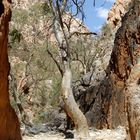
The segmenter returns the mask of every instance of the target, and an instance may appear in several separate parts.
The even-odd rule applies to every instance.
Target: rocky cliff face
[[[19,124],[18,119],[14,111],[10,105],[8,89],[8,78],[9,70],[10,66],[9,66],[7,50],[8,36],[8,30],[10,18],[11,17],[10,4],[8,0],[2,0],[0,3],[0,139],[3,140],[21,140]]]
[[[140,69],[139,71],[140,41],[140,0],[134,0],[129,10],[122,19],[121,27],[118,30],[115,36],[114,47],[111,56],[110,62],[106,71],[106,76],[102,82],[97,93],[96,92],[96,97],[92,103],[91,109],[93,114],[92,122],[96,127],[101,128],[114,128],[118,126],[118,125],[122,125],[126,127],[126,130],[128,134],[127,140],[140,140],[140,123],[139,119],[140,115],[139,104],[140,100],[139,93],[140,92],[139,85]]]
[[[107,20],[109,21],[107,21],[109,25],[113,27],[114,28],[121,25],[122,21],[122,18],[129,9],[131,6],[131,2],[132,4],[133,0],[116,0],[116,1],[111,9],[108,14],[108,19]]]
[[[33,42],[37,36],[35,36],[35,35],[37,31],[42,33],[44,36],[44,40],[46,37],[46,41],[48,37],[49,39],[49,41],[53,43],[55,42],[56,44],[56,40],[54,36],[53,30],[51,26],[53,21],[53,17],[50,16],[49,18],[43,18],[49,14],[49,12],[45,13],[41,13],[41,7],[39,10],[39,5],[43,4],[46,2],[43,0],[13,0],[12,3],[13,1],[12,7],[13,5],[13,11],[20,10],[29,15],[26,19],[27,20],[26,24],[22,25],[22,27],[15,25],[18,23],[14,23],[13,19],[10,26],[13,27],[20,29],[22,33],[24,39],[28,42]],[[81,20],[77,19],[76,17],[72,17],[72,14],[68,13],[66,13],[62,18],[64,23],[66,24],[65,29],[68,30],[66,31],[71,33],[78,32],[89,32],[88,28],[83,24]],[[34,20],[31,16],[37,11],[36,16],[36,22],[33,22],[35,19]]]
[[[140,125],[139,121],[140,113],[139,109],[140,103],[139,105],[140,100],[139,93],[140,91],[139,86],[140,82],[139,78],[140,74],[139,66],[140,46],[140,9],[139,4],[140,6],[140,0],[117,0],[113,7],[109,13],[108,20],[108,24],[113,27],[120,27],[115,36],[114,48],[113,46],[112,48],[113,40],[112,36],[108,36],[108,40],[105,39],[106,34],[102,37],[98,44],[100,45],[102,55],[103,59],[101,61],[98,57],[95,63],[99,63],[95,66],[99,66],[93,74],[93,80],[92,84],[95,86],[89,88],[85,87],[90,91],[85,91],[88,93],[83,94],[83,99],[85,104],[86,101],[87,106],[83,105],[83,109],[86,114],[86,116],[90,116],[91,120],[89,120],[91,126],[95,126],[99,128],[115,128],[120,125],[125,126],[128,136],[127,140],[131,139],[132,140],[140,140]],[[30,37],[33,30],[32,25],[30,30],[28,30],[29,36]],[[113,47],[113,51],[111,55],[111,60],[110,55]],[[102,78],[98,78],[100,74]],[[102,67],[104,63],[104,69]],[[98,81],[97,85],[95,81]],[[38,26],[35,28],[39,29]],[[104,50],[104,45],[106,47]],[[108,62],[110,58],[110,62]]]
[[[48,12],[44,11],[43,6],[45,6],[45,1],[35,0],[12,0],[13,4],[12,17],[10,24],[10,28],[9,43],[11,45],[9,58],[11,65],[11,74],[13,74],[16,80],[11,80],[10,82],[12,86],[10,89],[11,94],[14,88],[18,96],[21,99],[23,107],[25,111],[29,117],[29,122],[39,121],[44,120],[38,119],[38,115],[40,118],[42,114],[45,119],[47,117],[43,114],[37,112],[44,112],[38,109],[45,110],[45,112],[49,112],[49,110],[45,108],[51,104],[53,95],[54,90],[53,87],[55,81],[61,81],[56,77],[60,77],[59,72],[46,50],[47,48],[51,51],[55,58],[57,58],[59,62],[61,61],[57,50],[57,42],[54,35],[52,26],[53,18],[51,12],[47,11]],[[68,25],[65,29],[69,32],[74,35],[72,37],[72,44],[75,48],[81,44],[77,44],[82,41],[82,37],[80,38],[78,37],[83,35],[80,35],[74,34],[75,32],[89,32],[89,30],[83,25],[81,21],[77,19],[72,17],[71,13],[67,13],[62,17],[64,22]],[[22,36],[19,40],[13,40],[17,34]],[[18,110],[16,107],[17,106],[15,101],[11,100],[12,105]],[[82,64],[77,62],[79,68]],[[58,98],[58,95],[55,95],[54,98]],[[38,106],[39,103],[39,108],[36,109],[36,105]],[[91,38],[85,36],[86,39]],[[89,44],[91,44],[91,40],[89,40]],[[53,102],[58,102],[53,99]],[[81,69],[83,72],[83,66]],[[56,93],[59,94],[59,92]]]

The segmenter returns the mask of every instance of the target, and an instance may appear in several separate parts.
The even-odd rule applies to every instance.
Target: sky
[[[105,22],[107,18],[108,14],[108,12],[112,6],[114,4],[115,0],[96,0],[95,6],[93,6],[93,1],[95,0],[86,0],[84,7],[85,16],[86,18],[85,17],[84,21],[86,25],[90,30],[91,31],[95,32],[99,31],[101,27]]]

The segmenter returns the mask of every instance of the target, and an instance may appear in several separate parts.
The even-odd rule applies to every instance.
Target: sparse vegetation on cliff
[[[65,135],[66,138],[89,138],[115,140],[139,140],[140,136],[140,127],[139,118],[140,114],[139,105],[139,54],[140,34],[139,9],[140,1],[138,0],[124,2],[117,0],[108,14],[108,21],[103,25],[99,34],[94,33],[89,31],[83,23],[75,15],[80,14],[84,17],[82,9],[84,2],[80,1],[58,0],[55,1],[49,0],[45,2],[42,0],[22,0],[13,2],[12,16],[9,30],[8,24],[11,16],[10,9],[10,2],[7,0],[0,2],[0,78],[0,126],[1,130],[0,135],[0,139],[11,140],[21,140],[18,120],[15,113],[11,107],[12,106],[15,110],[19,118],[23,135],[32,134],[38,134],[44,132],[43,137],[47,136],[51,138],[48,133],[52,135],[52,131],[60,135],[60,140],[64,138],[60,133]],[[71,7],[75,6],[77,13],[73,13]],[[9,55],[10,67],[8,63],[7,53]],[[103,139],[102,134],[107,133]],[[8,79],[9,81],[9,93],[8,90]],[[29,139],[25,135],[24,139]],[[106,128],[105,130],[96,130]],[[9,94],[10,92],[10,103],[9,100]],[[90,126],[92,129],[88,130]]]

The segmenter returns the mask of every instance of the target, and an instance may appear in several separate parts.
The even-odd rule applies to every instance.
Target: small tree
[[[78,137],[88,137],[89,135],[88,126],[87,121],[84,115],[79,108],[74,98],[71,85],[72,80],[71,63],[71,59],[70,48],[69,39],[71,36],[68,31],[66,31],[64,23],[62,16],[64,15],[65,11],[68,6],[68,2],[69,1],[65,0],[62,2],[58,0],[55,2],[51,2],[53,1],[49,0],[48,3],[50,9],[54,17],[53,24],[53,30],[57,41],[61,56],[62,60],[62,68],[60,68],[60,66],[56,60],[57,59],[54,59],[52,55],[51,55],[60,70],[61,74],[62,74],[61,95],[64,102],[64,106],[66,114],[72,119],[75,125],[77,131]],[[78,9],[80,10],[78,3],[73,3],[77,6],[77,11]]]

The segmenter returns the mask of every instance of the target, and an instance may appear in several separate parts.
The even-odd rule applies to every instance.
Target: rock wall
[[[10,105],[8,89],[8,78],[9,70],[10,66],[9,66],[7,50],[8,36],[8,30],[9,22],[11,17],[10,4],[11,1],[9,0],[2,0],[0,3],[0,139],[3,140],[21,140],[20,129],[18,119],[14,111]]]
[[[124,13],[128,12],[130,6],[131,8],[131,2],[132,4],[133,0],[116,0],[116,1],[111,9],[108,14],[108,18],[107,21],[110,26],[114,28],[118,26],[120,26],[120,25],[122,21],[122,17],[126,14]]]
[[[127,140],[140,140],[140,108],[139,110],[140,102],[140,94],[139,96],[140,90],[139,86],[140,70],[139,66],[140,60],[140,5],[140,0],[134,0],[130,9],[125,15],[122,19],[122,25],[118,30],[115,37],[114,46],[111,56],[110,62],[108,67],[106,71],[106,76],[102,82],[99,89],[96,93],[96,98],[93,99],[96,100],[92,104],[89,112],[92,112],[93,116],[92,121],[91,121],[93,125],[99,128],[115,128],[120,125],[125,126],[128,135]]]

